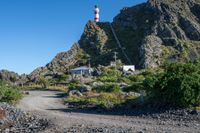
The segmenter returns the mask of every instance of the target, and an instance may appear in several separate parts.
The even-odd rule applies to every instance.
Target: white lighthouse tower
[[[97,5],[95,5],[95,11],[94,9],[95,16],[94,20],[95,22],[99,22],[100,20],[100,14],[99,16],[100,11]]]

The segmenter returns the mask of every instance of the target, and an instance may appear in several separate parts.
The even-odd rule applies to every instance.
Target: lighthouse
[[[100,17],[99,13],[100,11],[97,5],[95,5],[95,11],[94,9],[95,16],[94,20],[95,22],[99,22],[100,21]]]

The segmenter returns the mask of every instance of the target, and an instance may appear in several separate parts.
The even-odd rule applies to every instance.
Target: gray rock
[[[83,96],[83,94],[78,90],[71,90],[70,92],[69,90],[69,94],[68,92],[69,96],[77,95],[78,96]]]
[[[162,49],[160,48],[162,43],[162,41],[159,37],[152,35],[151,36],[147,36],[144,40],[141,46],[140,51],[140,57],[141,59],[140,64],[141,64],[143,68],[152,68],[156,67],[160,64],[159,59],[162,52]]]
[[[81,85],[76,86],[76,89],[80,91],[81,93],[86,92],[88,92],[92,90],[91,86],[83,84]]]

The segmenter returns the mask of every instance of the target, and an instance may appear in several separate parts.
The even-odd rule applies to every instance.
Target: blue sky
[[[113,17],[117,15],[122,8],[126,6],[132,6],[141,3],[145,2],[147,0],[0,0],[0,69],[6,69],[14,71],[20,73],[29,73],[38,67],[46,65],[58,52],[67,51],[71,47],[73,43],[78,41],[83,31],[84,27],[88,20],[93,19],[93,7],[97,2],[101,11],[101,21],[112,21]]]

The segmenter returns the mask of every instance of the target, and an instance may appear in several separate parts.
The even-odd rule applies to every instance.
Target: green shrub
[[[128,78],[124,76],[125,77],[121,77],[119,80],[119,83],[122,83],[131,84],[132,81]]]
[[[22,95],[19,90],[20,89],[18,89],[14,87],[12,87],[1,81],[0,82],[0,102],[4,102],[13,103],[19,100],[22,96]]]
[[[69,79],[69,75],[63,74],[64,75],[60,75],[55,78],[57,78],[57,82],[65,82]]]
[[[120,92],[121,90],[120,86],[116,84],[110,84],[106,83],[106,84],[98,86],[92,89],[95,90],[97,92],[103,92],[116,93]]]
[[[102,73],[98,78],[99,81],[104,82],[116,82],[122,77],[122,73],[118,70],[115,70],[115,68],[104,68],[102,71]]]
[[[168,104],[178,106],[184,106],[186,107],[191,106],[195,106],[199,104],[200,104],[200,64],[196,63],[190,63],[186,64],[178,63],[171,63],[164,66],[164,72],[155,75],[151,77],[148,77],[144,82],[144,86],[146,87],[148,96],[153,99],[153,101],[158,103],[161,104]]]
[[[42,87],[46,89],[46,87],[47,89],[50,83],[48,79],[44,77],[40,77],[38,82]]]
[[[127,77],[133,82],[141,82],[146,78],[142,75],[135,75]]]
[[[143,82],[135,82],[133,83],[132,84],[132,85],[127,87],[123,89],[123,91],[128,92],[136,92],[140,93],[140,91],[145,89],[143,85]]]
[[[81,84],[79,80],[73,80],[69,83],[68,88],[70,90],[77,89],[75,88]]]
[[[90,104],[97,105],[101,107],[106,109],[110,109],[117,105],[122,104],[128,100],[134,99],[137,97],[125,97],[125,96],[121,94],[107,93],[98,93],[98,95],[94,96],[70,96],[66,98],[66,102],[73,102],[81,104]]]
[[[116,82],[117,81],[117,77],[115,76],[109,76],[103,75],[105,76],[100,76],[98,79],[99,81],[104,82]]]

